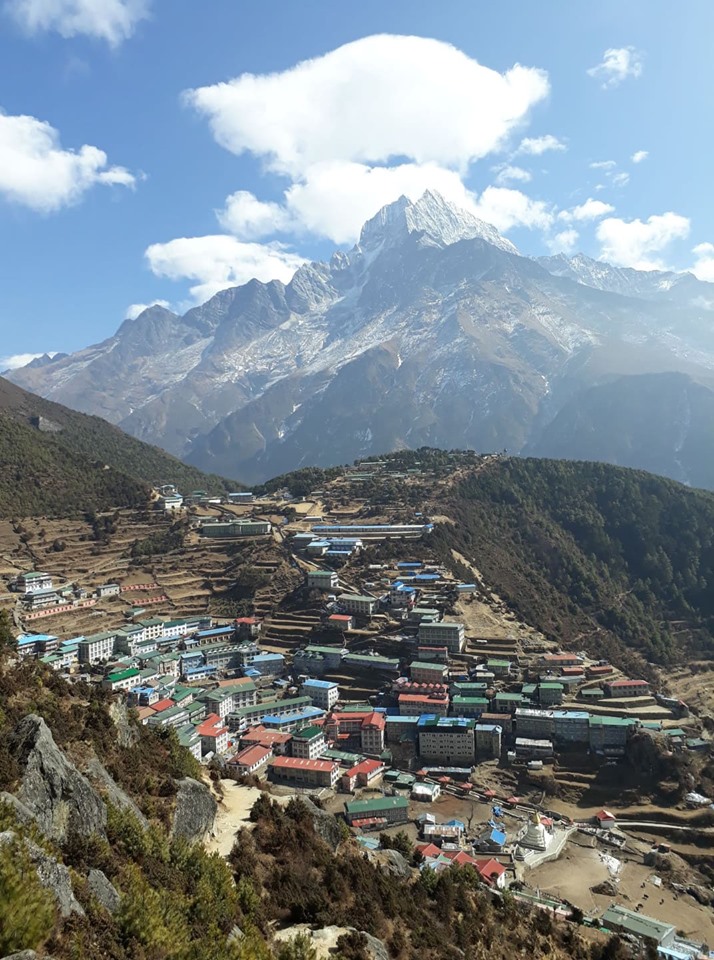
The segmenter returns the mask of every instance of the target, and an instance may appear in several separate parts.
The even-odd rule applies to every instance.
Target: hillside
[[[316,929],[334,925],[351,930],[339,940],[336,960],[496,958],[519,956],[600,960],[613,955],[605,942],[585,943],[574,925],[557,924],[543,912],[529,910],[508,897],[492,899],[469,868],[454,869],[438,876],[429,871],[395,874],[366,859],[364,853],[331,816],[297,800],[281,806],[262,797],[251,814],[253,831],[242,830],[228,859],[205,851],[195,830],[210,824],[216,808],[206,787],[185,778],[200,777],[199,767],[169,732],[142,727],[112,707],[109,697],[83,684],[69,686],[33,662],[14,666],[0,660],[0,685],[4,708],[0,725],[0,790],[7,790],[0,805],[0,955],[29,948],[59,960],[81,957],[151,960],[316,960],[308,939],[290,936],[293,925],[307,923]],[[198,818],[195,808],[176,813],[187,782],[205,814]],[[97,760],[107,771],[96,781]]]
[[[642,472],[593,463],[507,458],[492,461],[488,468],[455,479],[449,497],[438,508],[456,521],[456,528],[436,528],[445,556],[454,548],[473,559],[486,580],[526,621],[575,650],[580,645],[598,655],[624,661],[635,652],[647,660],[666,665],[688,655],[711,657],[714,651],[714,495]]]
[[[120,506],[136,506],[146,501],[150,483],[174,482],[183,489],[204,488],[214,490],[239,487],[186,465],[162,450],[139,441],[98,417],[82,414],[29,393],[0,378],[0,461],[4,465],[0,480],[0,516],[65,515]]]

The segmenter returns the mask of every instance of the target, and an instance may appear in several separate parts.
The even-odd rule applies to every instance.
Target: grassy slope
[[[204,474],[157,448],[135,439],[100,418],[78,413],[29,393],[0,378],[0,462],[4,466],[0,476],[0,516],[38,514],[54,515],[139,503],[145,499],[150,482],[174,482],[183,490],[202,488],[214,491],[240,488],[237,484]],[[41,417],[62,428],[59,432],[42,432],[32,423],[35,417]]]
[[[474,559],[491,586],[528,621],[570,646],[579,644],[599,654],[626,661],[634,651],[651,661],[667,663],[689,653],[714,655],[714,597],[710,586],[714,581],[714,494],[689,489],[674,482],[641,472],[600,464],[512,458],[501,461],[457,484],[448,511],[459,522],[456,530],[437,530],[435,538],[445,556],[452,546]]]

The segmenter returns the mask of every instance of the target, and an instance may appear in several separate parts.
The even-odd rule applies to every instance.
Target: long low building
[[[384,823],[402,823],[408,821],[408,800],[404,797],[389,797],[385,796],[367,800],[352,801],[345,804],[345,816],[348,823],[355,826],[361,824],[378,826]]]
[[[311,531],[322,536],[350,535],[374,539],[390,537],[421,537],[433,531],[433,524],[425,524],[314,524]]]
[[[272,781],[279,783],[295,784],[299,786],[314,786],[332,788],[336,786],[340,777],[340,768],[338,763],[328,760],[281,756],[275,759],[270,765],[269,774]]]

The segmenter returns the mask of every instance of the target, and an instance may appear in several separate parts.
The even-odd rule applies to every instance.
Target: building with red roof
[[[650,688],[648,682],[644,680],[622,679],[608,682],[604,685],[608,696],[620,698],[635,696],[645,696],[650,694]]]
[[[385,769],[385,765],[380,761],[372,759],[365,759],[345,772],[342,776],[341,781],[341,789],[345,792],[351,792],[357,787],[368,787],[377,783],[381,778]]]
[[[328,760],[291,757],[278,757],[270,763],[269,773],[271,780],[277,783],[285,783],[311,787],[315,786],[333,788],[337,785],[340,775],[339,765],[335,762]]]
[[[398,699],[400,716],[418,716],[424,714],[431,714],[442,717],[447,716],[449,704],[449,697],[445,694],[435,695],[417,694],[399,694]]]
[[[292,734],[269,729],[261,725],[249,730],[241,736],[241,746],[245,747],[257,745],[268,748],[276,755],[280,755],[285,754],[292,739]]]
[[[197,731],[201,741],[202,751],[204,755],[210,753],[220,754],[225,753],[228,748],[228,739],[229,733],[228,728],[224,726],[221,718],[216,714],[209,714],[202,723],[198,726]]]
[[[255,774],[263,768],[273,756],[272,750],[268,747],[256,744],[242,750],[231,758],[227,763],[240,774]]]
[[[154,713],[158,713],[168,709],[172,708],[176,705],[172,699],[168,698],[165,698],[158,701],[153,705],[153,709]]]

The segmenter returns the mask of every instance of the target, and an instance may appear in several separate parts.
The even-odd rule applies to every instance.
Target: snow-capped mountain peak
[[[477,217],[469,211],[448,201],[436,191],[427,190],[417,201],[410,201],[405,195],[384,207],[364,225],[358,245],[363,249],[370,249],[377,245],[397,241],[410,233],[421,233],[433,244],[443,247],[465,239],[479,238],[506,252],[517,254],[517,249],[512,243],[500,235],[496,228]]]

